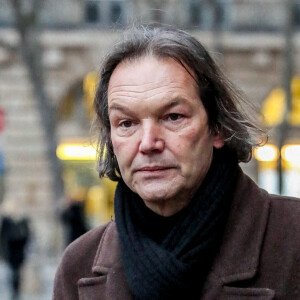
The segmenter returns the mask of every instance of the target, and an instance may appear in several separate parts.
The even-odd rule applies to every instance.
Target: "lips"
[[[135,171],[144,172],[150,172],[163,171],[171,169],[173,167],[157,166],[147,166],[140,168]]]

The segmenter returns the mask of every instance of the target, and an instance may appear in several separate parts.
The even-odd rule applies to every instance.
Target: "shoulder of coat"
[[[291,213],[299,216],[300,212],[300,198],[285,196],[269,194],[268,196],[269,196],[271,202],[271,206],[275,208],[273,209],[282,209],[290,211]]]
[[[94,228],[89,231],[81,236],[70,244],[65,250],[62,259],[63,263],[72,265],[75,264],[79,264],[82,262],[87,262],[88,259],[91,259],[91,263],[95,256],[101,239],[104,233],[108,227],[113,225],[115,221],[111,221]]]
[[[277,229],[277,233],[282,232],[286,232],[286,238],[291,235],[293,241],[298,243],[300,246],[300,199],[294,197],[290,197],[275,195],[268,195],[270,202],[270,209],[269,222],[272,226],[276,225]]]

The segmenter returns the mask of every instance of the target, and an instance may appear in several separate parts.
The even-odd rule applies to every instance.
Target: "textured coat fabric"
[[[224,300],[280,299],[291,300],[300,299],[300,200],[293,198],[288,198],[271,195],[261,189],[247,176],[240,172],[221,246],[215,258],[211,269],[206,279],[200,299],[207,300],[213,299]],[[54,287],[53,300],[94,300],[133,300],[126,283],[120,253],[117,230],[114,222],[112,221],[89,232],[71,244],[66,250],[56,274]]]

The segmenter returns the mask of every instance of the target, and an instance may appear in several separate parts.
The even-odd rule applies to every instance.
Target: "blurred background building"
[[[250,163],[242,166],[253,179],[270,192],[300,196],[300,131],[300,0],[98,0],[0,0],[0,199],[2,203],[17,200],[24,214],[30,218],[33,235],[28,262],[24,271],[24,289],[28,294],[45,295],[52,289],[43,282],[52,279],[60,254],[64,247],[62,225],[60,215],[67,204],[66,198],[84,202],[84,213],[89,229],[108,220],[113,216],[113,193],[115,184],[108,180],[98,180],[95,164],[95,132],[90,130],[93,115],[92,104],[98,70],[103,56],[112,45],[124,28],[133,23],[156,22],[175,25],[191,32],[205,45],[234,83],[265,116],[264,123],[270,134],[268,145],[258,150]],[[0,268],[0,293],[3,286]]]

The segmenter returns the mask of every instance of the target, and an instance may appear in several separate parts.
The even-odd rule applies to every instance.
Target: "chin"
[[[165,189],[160,190],[160,189],[151,190],[147,190],[143,189],[144,190],[137,190],[137,192],[142,199],[146,202],[154,202],[165,201],[169,199],[173,198],[177,195],[175,194],[177,193],[170,191],[170,189],[167,190]]]
[[[168,196],[166,193],[148,192],[138,192],[139,195],[144,201],[149,202],[153,202],[162,201],[169,197]]]
[[[133,190],[145,201],[150,202],[154,202],[165,201],[172,198],[176,199],[179,194],[181,184],[177,182],[172,181],[167,183],[161,180],[157,181],[147,182],[144,182],[135,186]]]

